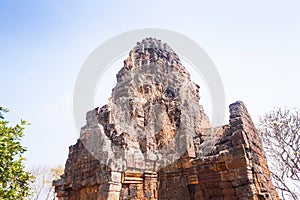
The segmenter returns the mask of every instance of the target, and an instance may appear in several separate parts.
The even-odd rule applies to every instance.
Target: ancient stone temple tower
[[[175,200],[240,199],[279,199],[270,178],[270,174],[262,148],[262,144],[250,117],[243,103],[239,101],[230,105],[230,119],[228,125],[217,127],[211,127],[209,120],[202,107],[199,103],[199,86],[190,80],[190,75],[183,66],[175,52],[167,45],[158,40],[151,38],[146,38],[130,51],[128,58],[124,61],[124,65],[117,75],[117,83],[107,105],[88,112],[86,118],[86,125],[81,129],[80,138],[77,143],[69,148],[69,155],[65,167],[65,171],[60,180],[53,181],[58,200],[117,200],[121,199],[160,200]]]

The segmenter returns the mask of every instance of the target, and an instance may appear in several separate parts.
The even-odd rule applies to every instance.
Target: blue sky
[[[113,36],[123,32],[141,28],[161,28],[175,31],[187,36],[199,44],[206,51],[213,61],[221,76],[225,90],[227,105],[237,100],[244,101],[254,120],[276,106],[300,107],[299,85],[300,63],[300,17],[298,1],[202,1],[171,1],[167,0],[137,1],[130,0],[124,1],[29,1],[1,0],[0,5],[0,71],[1,75],[0,96],[0,105],[10,108],[10,113],[7,117],[13,124],[21,118],[25,118],[33,124],[25,131],[24,145],[28,148],[26,165],[64,165],[68,151],[68,147],[76,142],[78,134],[73,123],[72,108],[72,96],[76,78],[81,66],[90,53],[100,44]],[[110,88],[100,86],[95,99],[95,106],[101,106],[106,102]],[[114,63],[116,69],[121,67],[122,61]],[[111,81],[115,82],[113,73],[108,73]],[[208,101],[204,95],[202,101]]]

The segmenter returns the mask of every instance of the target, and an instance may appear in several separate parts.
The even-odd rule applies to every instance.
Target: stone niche
[[[270,173],[263,150],[261,140],[244,104],[238,101],[230,105],[230,119],[228,125],[217,127],[211,127],[209,120],[200,103],[199,86],[191,81],[190,75],[181,63],[177,54],[166,44],[154,38],[146,38],[131,50],[121,69],[116,76],[117,81],[107,105],[100,107],[88,112],[86,118],[86,125],[81,129],[80,138],[75,145],[69,147],[69,155],[61,179],[53,181],[56,194],[59,200],[131,200],[135,199],[146,200],[180,200],[213,199],[217,200],[251,199],[256,200],[279,199],[270,177]]]

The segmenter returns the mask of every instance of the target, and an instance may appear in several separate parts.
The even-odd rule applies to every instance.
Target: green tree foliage
[[[21,120],[19,124],[11,127],[4,117],[4,113],[8,113],[7,109],[0,107],[0,199],[21,200],[28,196],[30,191],[30,183],[32,182],[33,178],[29,172],[26,172],[22,161],[25,159],[22,155],[26,150],[21,144],[21,140],[23,136],[23,131],[25,127],[28,123],[24,120]]]

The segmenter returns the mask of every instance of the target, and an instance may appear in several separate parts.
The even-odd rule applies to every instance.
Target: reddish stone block
[[[216,169],[219,170],[226,170],[227,168],[225,162],[221,162],[223,163],[217,163],[216,165]]]

